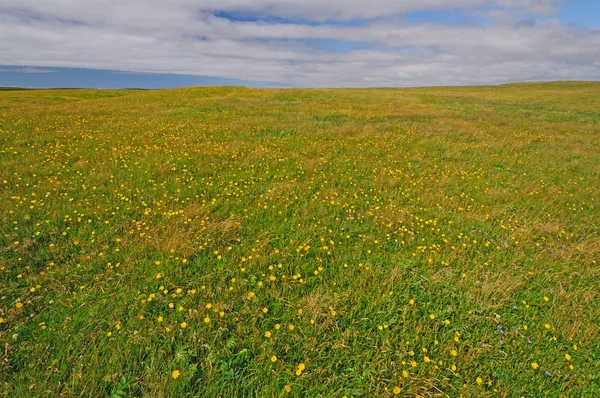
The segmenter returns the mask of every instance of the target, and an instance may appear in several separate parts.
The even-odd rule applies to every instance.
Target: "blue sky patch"
[[[155,89],[190,86],[238,86],[261,87],[283,87],[279,84],[266,82],[249,81],[216,77],[179,74],[148,73],[78,68],[45,68],[5,66],[0,65],[0,86],[14,86],[30,88],[105,88],[109,89],[116,88],[138,88]]]

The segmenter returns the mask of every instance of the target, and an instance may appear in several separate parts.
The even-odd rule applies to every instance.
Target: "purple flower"
[[[549,377],[551,376],[551,373],[549,371],[545,371],[545,375]]]

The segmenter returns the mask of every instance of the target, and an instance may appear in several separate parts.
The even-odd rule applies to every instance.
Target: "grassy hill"
[[[0,97],[0,390],[5,396],[237,396],[241,397],[302,396],[600,396],[600,232],[600,84],[568,82],[478,87],[396,89],[308,89],[190,88],[158,91],[104,90],[2,91]]]

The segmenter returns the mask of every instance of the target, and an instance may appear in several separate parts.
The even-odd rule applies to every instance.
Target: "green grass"
[[[600,396],[600,314],[599,279],[600,83],[562,83],[486,87],[335,90],[216,88],[190,88],[158,91],[102,90],[2,91],[0,101],[0,389],[5,396],[190,396],[289,397],[404,396]]]

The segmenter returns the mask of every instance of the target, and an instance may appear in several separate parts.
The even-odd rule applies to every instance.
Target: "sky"
[[[1,0],[0,5],[0,86],[50,87],[155,88],[200,85],[246,85],[260,87],[384,87],[497,84],[518,81],[576,80],[600,80],[600,0],[194,0]]]

